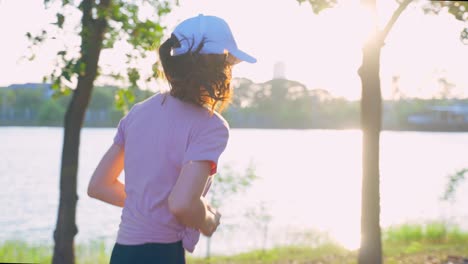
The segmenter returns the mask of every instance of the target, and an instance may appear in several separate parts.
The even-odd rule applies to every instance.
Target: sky
[[[180,5],[162,20],[167,27],[166,35],[169,36],[173,28],[184,19],[201,14],[223,17],[231,27],[239,47],[259,60],[256,64],[242,63],[235,66],[233,77],[245,77],[257,82],[269,81],[273,76],[273,65],[278,62],[284,62],[286,78],[304,83],[310,89],[327,89],[332,95],[355,99],[359,99],[361,83],[357,71],[361,63],[361,47],[366,33],[369,29],[368,14],[359,4],[359,0],[345,0],[336,8],[326,10],[316,16],[308,4],[299,5],[296,0],[197,0],[181,0]],[[382,51],[381,64],[381,77],[383,98],[391,98],[392,76],[399,76],[399,87],[407,97],[433,97],[440,89],[436,78],[443,77],[455,85],[455,93],[462,97],[468,97],[468,45],[463,45],[459,39],[460,32],[466,25],[447,14],[433,15],[426,15],[417,4],[412,4],[404,12],[390,33]],[[53,9],[45,11],[42,0],[0,0],[0,33],[2,37],[0,53],[0,86],[5,86],[15,83],[38,82],[53,69],[55,54],[65,45],[72,47],[80,40],[71,34],[60,35],[35,50],[36,58],[32,63],[23,57],[31,53],[25,34],[29,32],[37,32],[55,20]],[[117,44],[114,50],[107,50],[102,53],[100,65],[105,73],[125,69],[124,51],[128,47],[124,44]],[[383,26],[397,6],[394,0],[380,0],[378,7],[381,20],[379,22]],[[137,65],[144,72],[149,72],[157,55],[153,54]],[[79,14],[72,14],[66,17],[68,24],[72,25],[79,21]],[[148,9],[144,9],[142,15],[151,19],[154,15]],[[159,87],[146,87],[155,90]]]

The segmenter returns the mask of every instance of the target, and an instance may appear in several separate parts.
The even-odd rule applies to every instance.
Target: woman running
[[[144,101],[136,104],[120,122],[113,143],[100,162],[91,178],[88,188],[89,196],[123,208],[116,242],[111,255],[111,264],[130,263],[155,263],[174,264],[185,263],[185,250],[193,252],[201,233],[206,236],[212,236],[220,223],[221,214],[204,199],[217,168],[218,159],[226,147],[229,136],[229,125],[219,113],[226,107],[230,100],[232,93],[230,82],[232,66],[242,61],[254,63],[256,59],[238,49],[228,24],[222,18],[201,15],[188,19],[179,24],[169,38],[159,47],[159,55],[165,75],[170,85],[170,92],[156,94]],[[125,170],[125,184],[118,180],[121,170]]]

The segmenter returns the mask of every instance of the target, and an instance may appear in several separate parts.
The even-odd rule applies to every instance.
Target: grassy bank
[[[440,223],[434,223],[423,226],[419,225],[405,225],[385,230],[383,234],[385,263],[441,263],[450,256],[461,256],[468,257],[468,233],[455,227],[448,227]],[[283,247],[266,250],[258,250],[231,256],[214,256],[208,262],[206,259],[189,257],[188,264],[216,263],[224,264],[271,263],[279,264],[294,263],[356,263],[357,251],[350,251],[340,246],[330,242],[315,248],[300,246]],[[20,241],[9,241],[0,245],[0,262],[51,263],[52,246],[28,244]],[[82,264],[109,263],[110,251],[101,240],[83,245],[78,245],[76,249],[77,263]]]

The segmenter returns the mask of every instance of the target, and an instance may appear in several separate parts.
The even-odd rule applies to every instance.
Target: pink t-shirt
[[[224,150],[227,144],[229,136],[229,127],[226,121],[217,113],[211,114],[208,109],[184,102],[168,94],[157,94],[144,101],[135,105],[120,122],[113,142],[125,148],[125,190],[127,195],[121,217],[121,221],[117,237],[117,243],[125,245],[135,245],[147,243],[172,243],[182,240],[184,248],[192,253],[200,235],[199,231],[182,226],[170,212],[168,206],[168,197],[180,173],[182,166],[189,161],[203,160],[212,161],[212,174],[216,173],[218,158]],[[208,191],[210,184],[208,184],[204,194]]]

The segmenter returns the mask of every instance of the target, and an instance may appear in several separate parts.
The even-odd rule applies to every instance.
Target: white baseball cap
[[[254,63],[258,60],[248,54],[238,49],[237,45],[228,24],[221,18],[214,16],[205,16],[201,13],[200,15],[184,20],[174,29],[173,34],[176,36],[180,43],[180,47],[173,48],[173,55],[175,56],[183,54],[196,49],[203,40],[204,42],[203,48],[200,51],[201,54],[223,54],[227,52],[235,57],[239,61],[245,61],[250,63]]]

